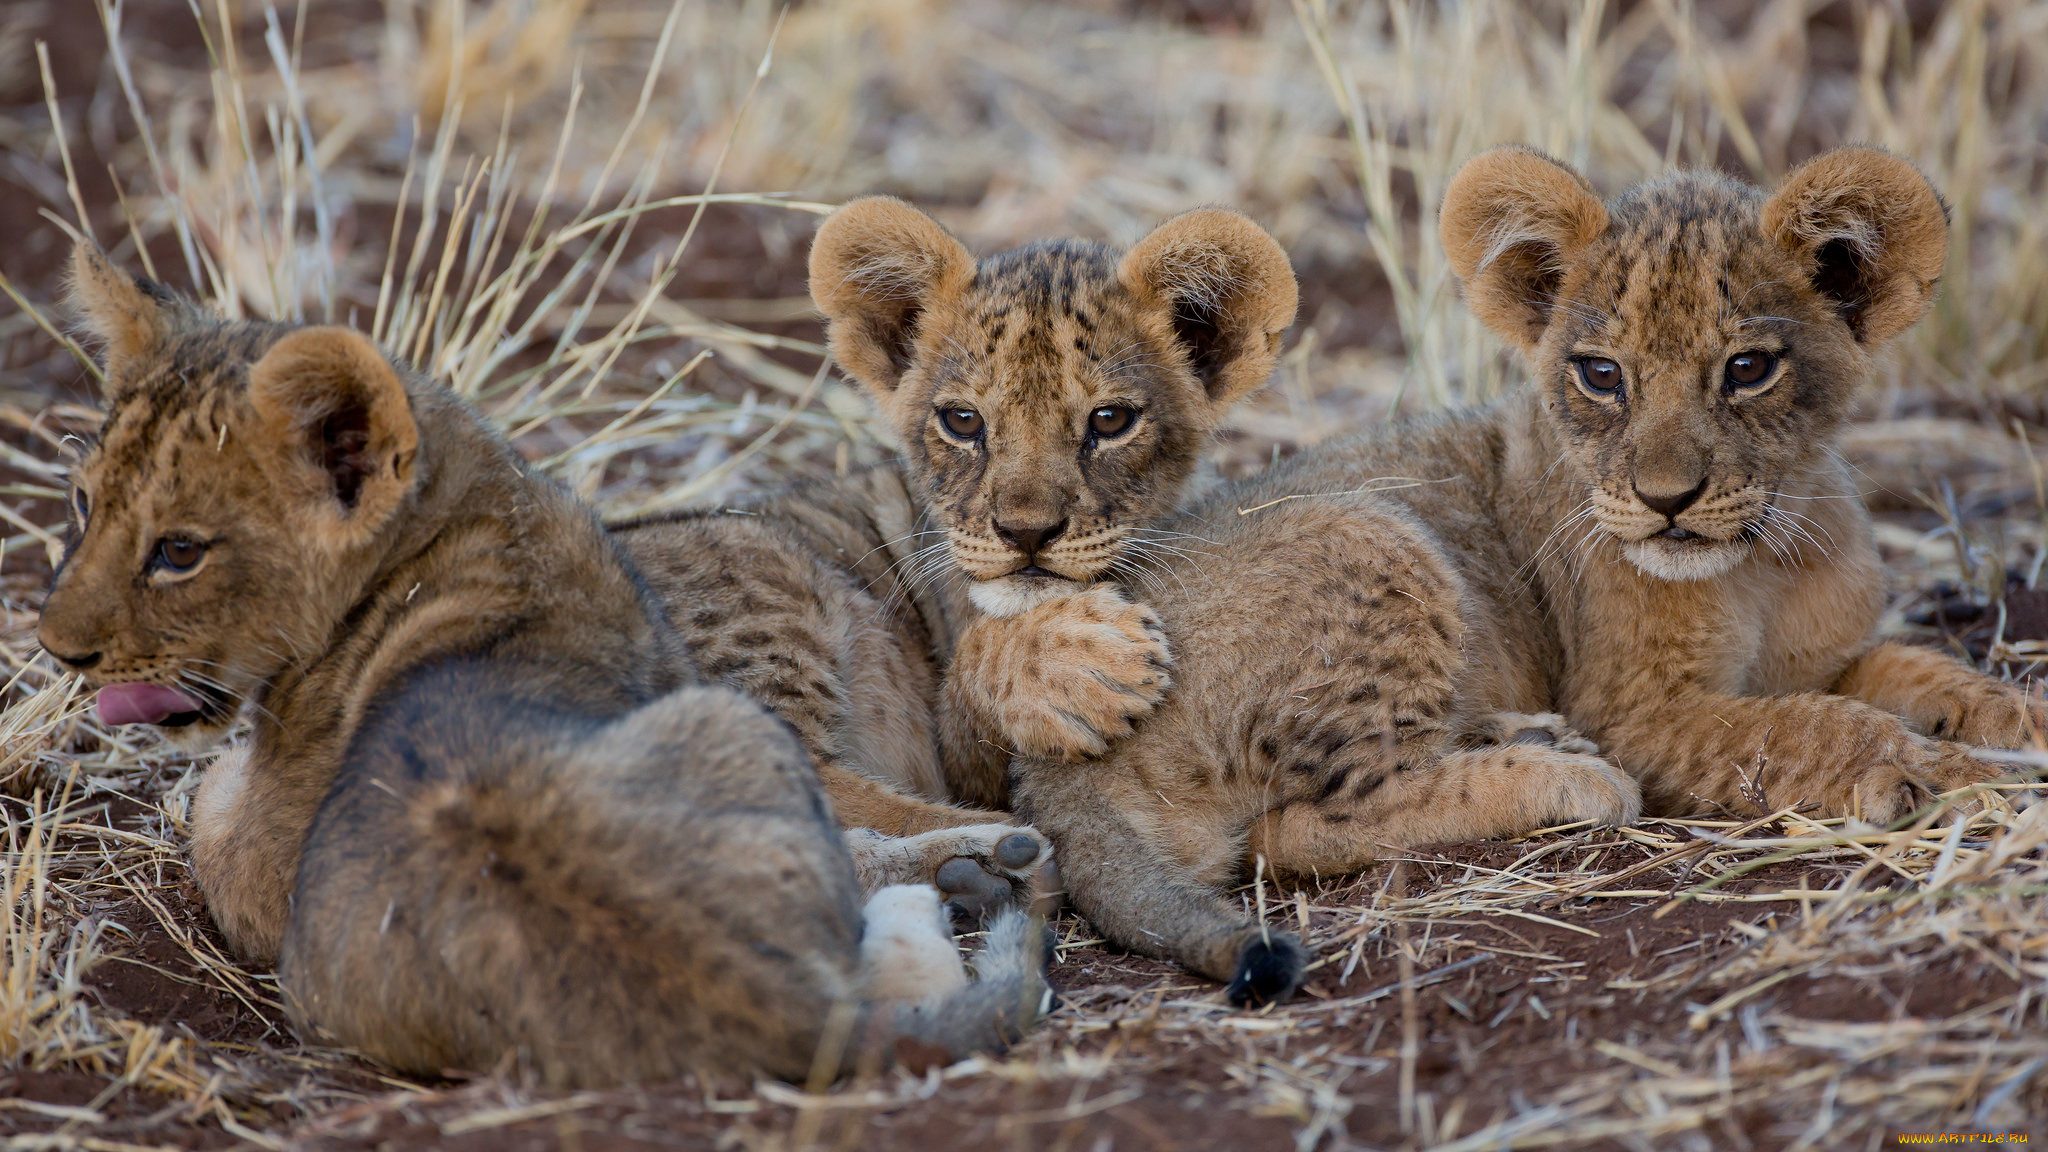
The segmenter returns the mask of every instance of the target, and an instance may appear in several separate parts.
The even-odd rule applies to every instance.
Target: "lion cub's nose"
[[[1674,518],[1695,502],[1703,492],[1708,481],[1703,476],[1690,490],[1674,494],[1660,494],[1646,490],[1638,484],[1634,489],[1635,495],[1647,508],[1668,518]]]
[[[1028,525],[996,523],[995,528],[997,535],[1024,554],[1027,559],[1033,558],[1041,549],[1059,536],[1068,526],[1067,520],[1063,519],[1056,523],[1048,525]]]

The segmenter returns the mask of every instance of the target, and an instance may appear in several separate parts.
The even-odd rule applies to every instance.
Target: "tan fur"
[[[1022,758],[1013,767],[1017,811],[1055,839],[1068,897],[1108,939],[1137,952],[1168,958],[1229,985],[1234,1002],[1282,1000],[1294,990],[1305,959],[1292,936],[1254,921],[1226,891],[1256,875],[1340,876],[1410,845],[1514,835],[1553,823],[1632,820],[1641,808],[1637,786],[1524,689],[1499,677],[1513,662],[1499,610],[1467,583],[1434,533],[1386,499],[1355,483],[1315,501],[1278,499],[1305,491],[1280,484],[1227,489],[1173,524],[1203,536],[1203,554],[1178,560],[1150,599],[1179,653],[1173,694],[1102,757],[1078,763]]]
[[[1152,836],[1199,878],[1231,875],[1236,848],[1223,821],[1210,841],[1160,835],[1194,783],[1212,788],[1218,765],[1254,761],[1258,726],[1292,699],[1297,724],[1337,724],[1352,701],[1285,669],[1287,656],[1344,662],[1343,628],[1322,618],[1347,598],[1444,581],[1464,587],[1462,667],[1426,643],[1434,624],[1365,646],[1412,694],[1457,677],[1456,700],[1495,741],[1520,737],[1510,713],[1560,713],[1639,778],[1653,807],[1671,812],[1786,806],[1890,822],[1940,790],[1997,774],[1945,738],[2010,746],[2041,730],[2039,705],[1939,654],[1875,642],[1882,576],[1856,489],[1827,447],[1878,345],[1924,308],[1941,262],[1941,203],[1910,166],[1868,150],[1834,155],[1794,174],[1774,197],[1699,173],[1672,177],[1602,206],[1575,175],[1520,149],[1477,160],[1446,197],[1445,242],[1482,317],[1528,351],[1536,388],[1488,410],[1439,416],[1316,449],[1209,500],[1194,513],[1217,558],[1184,566],[1195,606],[1214,596],[1213,618],[1189,617],[1171,594],[1153,598],[1172,636],[1200,635],[1221,654],[1205,669],[1180,639],[1175,696],[1129,740],[1087,771],[1024,765],[1018,805],[1060,844],[1073,898],[1111,937],[1130,944],[1158,933],[1185,959],[1189,940],[1230,941],[1191,883],[1163,893],[1155,864],[1111,855],[1131,836]],[[1299,803],[1275,805],[1254,830],[1253,849],[1272,848],[1275,867],[1341,867],[1343,832]],[[1389,554],[1389,528],[1343,542],[1359,491],[1392,476],[1423,479],[1377,499],[1405,506],[1418,534]],[[1744,393],[1719,386],[1728,359],[1762,347],[1778,356],[1776,374]],[[1612,357],[1634,391],[1605,400],[1581,387],[1574,356]],[[1439,823],[1464,812],[1438,796],[1395,824],[1390,837],[1482,831]],[[1569,805],[1593,777],[1550,776],[1554,798],[1521,810]],[[1394,558],[1433,554],[1445,572],[1403,575]],[[1238,543],[1290,518],[1300,529],[1241,553]],[[1673,519],[1644,502],[1699,490]],[[1845,235],[1881,239],[1880,250],[1826,246]],[[1262,579],[1279,582],[1292,596],[1261,600]],[[1206,970],[1220,971],[1229,947],[1213,946]],[[1829,221],[1789,230],[1763,221]],[[1402,621],[1374,603],[1381,628]],[[1509,743],[1478,755],[1518,756]],[[1147,813],[1145,788],[1164,793]]]
[[[101,687],[100,707],[144,684],[183,702],[163,712],[197,746],[247,715],[252,741],[209,767],[193,812],[193,867],[211,913],[242,959],[277,965],[286,1002],[303,1033],[345,1043],[414,1074],[521,1064],[549,1084],[600,1084],[704,1074],[808,1076],[835,1013],[857,1017],[856,1050],[898,1035],[955,1055],[1001,1042],[1038,1013],[1037,941],[1020,916],[998,924],[1007,952],[989,957],[981,982],[912,1006],[863,1001],[860,884],[807,757],[782,723],[735,691],[704,685],[656,600],[589,511],[534,472],[448,390],[405,374],[353,331],[220,321],[142,281],[130,292],[99,255],[82,245],[73,262],[90,327],[114,348],[102,434],[74,473],[79,518],[38,627],[44,648]],[[950,943],[931,931],[898,940],[936,963]]]
[[[1074,761],[1103,754],[1111,742],[1131,733],[1133,722],[1150,712],[1170,684],[1165,628],[1149,605],[1135,604],[1114,584],[1098,583],[1076,593],[1061,592],[1022,612],[979,623],[964,635],[947,675],[946,693],[958,713],[986,717],[1012,753]]]
[[[667,609],[689,653],[707,676],[759,700],[789,724],[812,756],[840,827],[880,833],[852,839],[865,886],[940,881],[959,909],[977,913],[1031,900],[1050,875],[1051,846],[1034,829],[1011,824],[1001,811],[951,803],[940,760],[939,671],[955,640],[955,621],[973,612],[963,599],[916,589],[904,569],[920,513],[896,471],[884,466],[855,474],[839,484],[806,484],[753,495],[738,506],[613,526],[612,532]]]

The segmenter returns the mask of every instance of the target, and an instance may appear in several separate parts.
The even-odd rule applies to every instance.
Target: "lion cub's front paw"
[[[1545,781],[1552,793],[1550,800],[1552,819],[1562,824],[1589,821],[1610,826],[1631,824],[1641,815],[1643,803],[1639,783],[1621,768],[1595,755],[1545,749],[1539,762],[1529,768],[1530,779]]]
[[[2048,704],[2030,692],[1983,676],[1945,692],[1940,701],[1946,717],[1930,726],[1929,735],[1965,744],[2008,749],[2033,748],[2048,740]]]
[[[1171,655],[1159,617],[1147,606],[1130,602],[1115,587],[1099,583],[1076,593],[1051,599],[1013,617],[980,619],[966,631],[949,673],[949,688],[994,727],[1013,753],[1074,762],[1101,754],[1164,698],[1170,684]]]
[[[1942,742],[1930,742],[1931,746],[1921,750],[1921,754],[1905,767],[1926,793],[1916,797],[1922,803],[1928,802],[1933,794],[1941,794],[1999,779],[2012,773],[2015,766],[1975,756],[1964,745]],[[1978,796],[1959,803],[1954,810],[1965,817],[1983,809],[1982,797]]]

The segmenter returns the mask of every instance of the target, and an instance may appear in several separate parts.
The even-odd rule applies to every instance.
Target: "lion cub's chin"
[[[1700,581],[1715,578],[1729,571],[1749,556],[1750,546],[1746,541],[1676,540],[1651,537],[1623,544],[1622,551],[1627,560],[1643,573],[1656,578],[1674,581]]]
[[[1060,577],[1011,575],[994,579],[974,582],[969,589],[970,601],[985,615],[997,618],[1006,618],[1020,615],[1046,602],[1081,592],[1089,586],[1085,583]]]

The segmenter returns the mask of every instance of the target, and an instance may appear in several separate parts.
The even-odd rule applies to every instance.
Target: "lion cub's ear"
[[[296,330],[277,342],[249,371],[250,397],[267,439],[283,454],[284,472],[293,491],[286,493],[316,507],[315,522],[340,547],[364,544],[395,512],[412,483],[419,437],[404,384],[385,356],[364,336],[344,327],[314,327]]]
[[[191,307],[167,287],[121,272],[92,243],[80,239],[73,248],[68,271],[69,301],[88,333],[101,344],[110,389],[117,387],[124,368],[157,352],[175,328],[181,314]]]
[[[853,200],[827,218],[816,235],[808,262],[812,300],[829,321],[829,340],[833,357],[886,403],[910,366],[921,321],[931,312],[959,296],[972,281],[976,263],[968,250],[931,217],[899,199],[879,196]]]
[[[1946,257],[1948,237],[1947,207],[1927,179],[1912,164],[1882,151],[1851,146],[1822,154],[1794,170],[1761,209],[1763,232],[1803,262],[1815,288],[1831,300],[1860,343],[1880,345],[1916,322],[1931,304]]]
[[[1565,271],[1576,257],[1608,228],[1608,212],[1588,182],[1569,167],[1527,147],[1509,146],[1482,153],[1460,168],[1445,194],[1439,221],[1440,240],[1453,270],[1463,280],[1468,306],[1488,327],[1524,351],[1533,350],[1546,330]]]
[[[1247,216],[1226,209],[1198,209],[1173,217],[1157,227],[1126,254],[1119,267],[1120,282],[1136,294],[1159,301],[1170,309],[1175,336],[1188,355],[1189,363],[1213,403],[1226,406],[1263,385],[1273,370],[1283,335],[1293,321],[1299,295],[1290,263],[1278,243]]]

